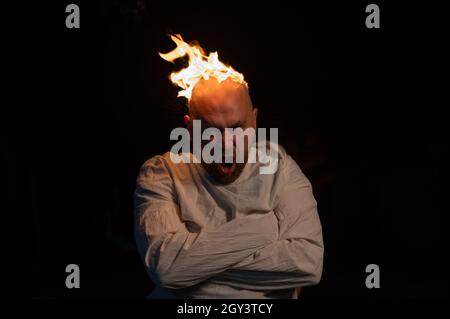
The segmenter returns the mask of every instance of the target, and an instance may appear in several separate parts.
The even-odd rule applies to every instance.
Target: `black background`
[[[236,1],[183,4],[142,0],[76,1],[81,11],[81,29],[65,29],[65,1],[52,7],[38,29],[38,35],[27,40],[39,70],[33,76],[37,101],[21,111],[26,128],[4,149],[11,178],[10,189],[21,195],[17,205],[31,213],[32,229],[32,298],[73,297],[145,297],[153,287],[134,247],[132,194],[139,167],[146,159],[170,150],[170,129],[182,125],[182,116],[188,111],[168,78],[174,67],[160,58],[157,51],[167,52],[174,47],[167,34],[171,32],[180,33],[186,41],[198,40],[207,51],[218,51],[220,59],[244,74],[255,106],[259,108],[259,127],[279,127],[280,142],[295,159],[312,182],[322,222],[326,250],[323,277],[320,285],[304,289],[303,298],[324,298],[433,297],[448,296],[448,219],[447,215],[448,145],[440,103],[434,99],[429,53],[434,51],[434,32],[425,21],[437,8],[418,6],[408,3],[376,2],[381,8],[381,29],[366,29],[366,1],[311,1],[297,4],[285,2],[243,4]],[[371,263],[379,264],[381,271],[381,289],[365,288],[365,266]],[[77,263],[81,270],[81,289],[65,288],[65,265]]]

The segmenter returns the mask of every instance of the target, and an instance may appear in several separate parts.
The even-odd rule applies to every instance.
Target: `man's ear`
[[[254,126],[257,127],[257,118],[258,110],[257,108],[253,108],[252,112],[253,114],[253,118]]]
[[[183,118],[184,123],[186,127],[190,132],[192,124],[191,121],[191,117],[189,115],[185,115]]]

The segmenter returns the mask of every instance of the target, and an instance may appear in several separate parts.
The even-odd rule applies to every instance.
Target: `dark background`
[[[136,252],[133,234],[132,193],[139,168],[146,159],[170,150],[169,134],[172,128],[182,125],[182,117],[187,111],[182,99],[175,98],[178,91],[167,78],[174,66],[159,58],[158,51],[167,52],[174,47],[166,33],[180,33],[186,41],[198,40],[207,51],[218,51],[220,59],[244,74],[255,106],[259,108],[259,127],[279,127],[280,142],[295,159],[312,182],[322,222],[326,250],[323,277],[320,285],[304,289],[303,298],[448,297],[448,205],[448,143],[439,104],[432,92],[429,52],[434,50],[434,33],[424,21],[439,7],[418,7],[408,2],[395,4],[376,1],[381,10],[381,29],[367,29],[365,8],[371,1],[314,1],[298,4],[280,2],[245,4],[236,1],[184,4],[144,0],[76,1],[81,11],[81,29],[65,29],[65,1],[53,7],[35,38],[28,40],[34,54],[39,55],[39,71],[34,75],[39,101],[24,110],[24,122],[29,129],[20,133],[18,141],[7,145],[6,157],[13,180],[9,188],[21,195],[17,205],[32,213],[32,298],[75,297],[145,297],[153,287]],[[65,265],[77,263],[81,270],[81,288],[69,290],[65,287]],[[381,271],[381,289],[365,288],[365,266],[371,263],[379,264]]]

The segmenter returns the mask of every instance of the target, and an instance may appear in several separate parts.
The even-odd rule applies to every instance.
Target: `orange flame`
[[[217,79],[219,83],[229,78],[248,87],[248,84],[246,83],[242,74],[234,70],[231,66],[227,66],[219,60],[217,52],[213,52],[206,56],[203,49],[198,45],[190,45],[184,41],[180,35],[176,34],[171,36],[171,39],[176,43],[177,47],[172,51],[165,54],[159,53],[160,56],[165,60],[171,62],[188,54],[189,63],[187,67],[177,72],[173,72],[170,76],[172,82],[183,89],[179,91],[178,96],[183,96],[190,100],[194,86],[202,79],[208,80],[211,76]]]

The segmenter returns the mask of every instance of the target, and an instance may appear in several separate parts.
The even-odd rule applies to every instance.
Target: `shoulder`
[[[150,198],[162,198],[174,200],[176,198],[176,194],[174,190],[174,179],[169,164],[170,158],[165,154],[161,155],[157,155],[147,160],[142,164],[136,182],[136,195],[144,195]]]
[[[276,174],[285,182],[290,183],[294,182],[299,183],[303,183],[308,184],[309,182],[300,167],[298,163],[291,157],[283,146],[277,143],[268,141],[265,145],[267,154],[271,154],[270,157],[272,160],[272,162],[275,157],[277,160],[277,170]]]
[[[305,187],[311,187],[311,184],[309,180],[305,175],[301,168],[299,163],[297,163],[283,148],[280,152],[280,171],[284,179],[288,185],[293,185]]]
[[[148,182],[150,181],[167,180],[181,180],[188,176],[192,175],[191,168],[188,159],[185,164],[185,162],[174,162],[173,157],[169,151],[161,155],[157,155],[149,159],[141,166],[139,174],[138,181],[143,179]],[[182,156],[188,158],[190,154],[182,154]]]
[[[140,168],[137,180],[138,183],[143,182],[149,183],[152,182],[152,183],[164,180],[171,180],[172,178],[170,159],[168,152],[162,155],[157,155],[150,158],[143,163]]]
[[[144,162],[140,168],[139,175],[139,177],[145,177],[150,178],[154,175],[160,173],[164,173],[168,170],[166,162],[165,154],[163,155],[157,155],[150,158]]]
[[[278,176],[282,175],[286,167],[291,165],[293,160],[288,154],[283,146],[277,143],[267,140],[263,140],[257,142],[258,155],[260,172],[262,167],[263,171],[262,174],[267,174],[271,175],[274,174]]]

